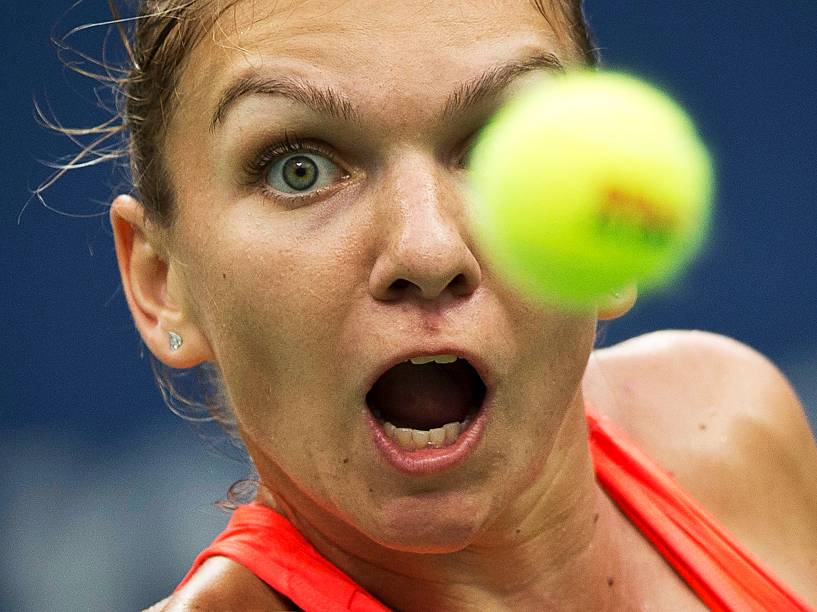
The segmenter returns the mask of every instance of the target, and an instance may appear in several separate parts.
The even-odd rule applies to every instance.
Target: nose
[[[419,155],[407,156],[391,171],[378,195],[376,228],[381,232],[382,244],[372,270],[369,283],[372,296],[379,300],[392,301],[413,297],[429,301],[439,301],[466,296],[474,292],[481,281],[481,269],[470,247],[463,190],[458,188],[457,177],[434,161]]]

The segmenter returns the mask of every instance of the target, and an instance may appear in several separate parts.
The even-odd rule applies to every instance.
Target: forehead
[[[528,0],[399,0],[305,0],[285,2],[266,0],[241,0],[218,17],[210,31],[192,51],[179,81],[179,93],[186,104],[194,106],[197,114],[216,107],[220,91],[237,76],[252,71],[302,77],[348,93],[374,116],[388,106],[392,113],[394,97],[398,94],[406,108],[429,106],[436,95],[446,96],[453,84],[526,50],[544,49],[566,59],[573,55],[568,34],[550,29],[555,20],[546,20]]]

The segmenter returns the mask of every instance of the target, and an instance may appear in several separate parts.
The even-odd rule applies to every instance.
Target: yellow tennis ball
[[[526,90],[503,107],[482,131],[471,153],[469,181],[472,225],[478,242],[500,275],[525,292],[576,310],[591,310],[610,298],[611,292],[637,281],[640,292],[663,286],[674,280],[706,240],[710,226],[713,179],[712,160],[691,119],[677,103],[660,90],[626,73],[580,71],[557,75]]]

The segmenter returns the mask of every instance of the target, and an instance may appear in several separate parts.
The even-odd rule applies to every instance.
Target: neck
[[[529,488],[462,550],[437,554],[397,551],[377,545],[342,523],[315,521],[286,503],[260,486],[258,500],[280,510],[321,553],[383,603],[394,609],[578,609],[613,610],[631,607],[640,599],[624,549],[625,520],[596,482],[589,450],[581,391],[560,426],[550,454]]]

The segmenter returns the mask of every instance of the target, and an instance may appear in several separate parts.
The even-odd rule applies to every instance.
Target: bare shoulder
[[[788,380],[768,358],[749,346],[726,336],[696,330],[664,330],[639,336],[611,347],[595,351],[590,360],[584,388],[591,401],[600,400],[598,409],[618,421],[637,441],[651,444],[669,460],[672,452],[705,456],[717,455],[723,457],[723,450],[742,451],[750,430],[785,437],[807,455],[814,447],[814,440],[802,405]],[[760,448],[749,449],[756,459]]]
[[[225,557],[212,557],[206,561],[186,584],[174,594],[148,608],[145,612],[180,612],[203,611],[224,612],[238,610],[253,612],[291,610],[300,610],[296,605],[270,588],[245,567]]]
[[[669,330],[647,334],[593,353],[583,388],[591,404],[623,427],[633,440],[721,522],[730,533],[809,603],[817,606],[817,446],[802,405],[786,376],[765,356],[745,344],[725,336],[701,331]]]

